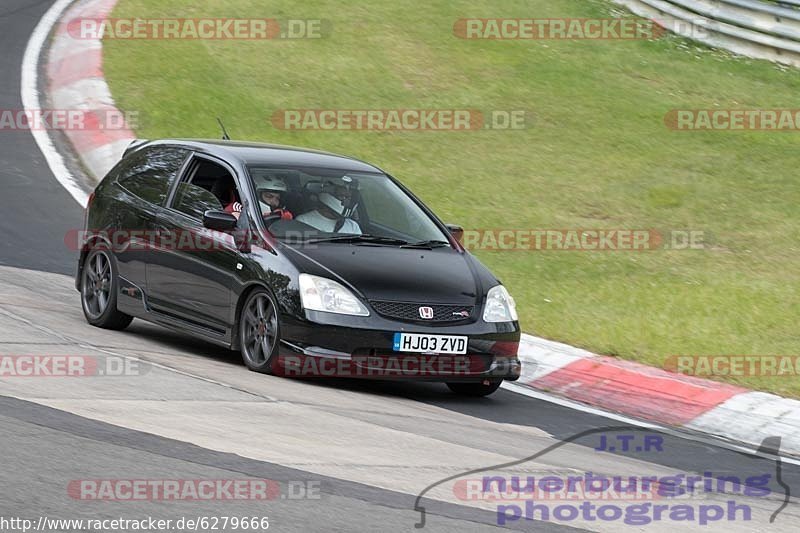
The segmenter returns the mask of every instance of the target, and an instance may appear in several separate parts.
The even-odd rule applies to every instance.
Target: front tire
[[[503,380],[491,380],[488,385],[483,382],[449,382],[447,385],[451,391],[462,396],[475,397],[482,397],[487,396],[495,392],[500,386]]]
[[[277,303],[271,293],[264,289],[257,289],[250,294],[242,307],[241,315],[239,321],[239,330],[240,348],[243,360],[248,369],[265,374],[271,374],[275,372],[280,338],[280,327]]]
[[[88,254],[84,262],[81,277],[81,304],[87,323],[100,328],[115,330],[121,330],[127,327],[134,317],[118,311],[117,306],[118,276],[113,257],[109,249],[103,246],[99,246],[92,249]]]

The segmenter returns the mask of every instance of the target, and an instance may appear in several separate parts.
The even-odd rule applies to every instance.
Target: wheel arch
[[[77,275],[76,273],[75,283],[76,289],[80,291],[81,278],[86,258],[89,252],[99,244],[103,244],[107,246],[112,257],[112,260],[117,260],[113,253],[111,243],[106,236],[98,233],[88,237],[86,241],[81,247],[78,262]]]
[[[277,303],[274,293],[267,284],[260,280],[254,280],[244,287],[240,294],[235,307],[233,324],[231,334],[231,350],[240,350],[239,326],[241,318],[241,314],[244,304],[252,293],[259,289],[267,290]]]

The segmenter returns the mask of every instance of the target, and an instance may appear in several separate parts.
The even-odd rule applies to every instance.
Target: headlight
[[[483,320],[487,322],[508,322],[518,320],[515,302],[504,286],[498,285],[488,291],[483,316]]]
[[[369,316],[369,311],[350,291],[335,281],[320,277],[307,274],[300,274],[299,279],[300,293],[302,305],[305,309],[341,314],[361,316]]]

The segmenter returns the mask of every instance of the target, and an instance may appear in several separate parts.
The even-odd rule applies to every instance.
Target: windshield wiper
[[[365,234],[357,235],[352,234],[340,235],[310,239],[304,242],[311,244],[316,243],[333,242],[356,243],[386,244],[387,245],[404,245],[411,244],[404,240],[388,237]]]
[[[402,248],[426,248],[430,249],[438,247],[450,246],[449,241],[439,240],[426,240],[411,242],[397,238],[365,234],[358,235],[348,234],[343,235],[337,235],[310,239],[304,242],[311,244],[329,242],[356,243],[364,243],[382,245],[391,245],[398,246]]]
[[[405,248],[433,248],[449,246],[451,245],[448,241],[438,240],[422,240],[424,241],[419,241],[405,244],[400,247]]]

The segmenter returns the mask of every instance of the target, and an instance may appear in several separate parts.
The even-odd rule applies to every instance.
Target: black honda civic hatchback
[[[517,357],[520,333],[514,300],[493,274],[460,244],[461,227],[444,224],[401,183],[377,167],[355,159],[308,149],[235,141],[160,140],[134,141],[88,199],[85,228],[76,239],[81,251],[76,279],[85,318],[91,325],[112,329],[124,329],[134,317],[183,331],[240,352],[250,370],[296,377],[358,377],[376,379],[412,379],[444,382],[456,393],[480,397],[494,392],[504,380],[518,380],[521,365]]]

